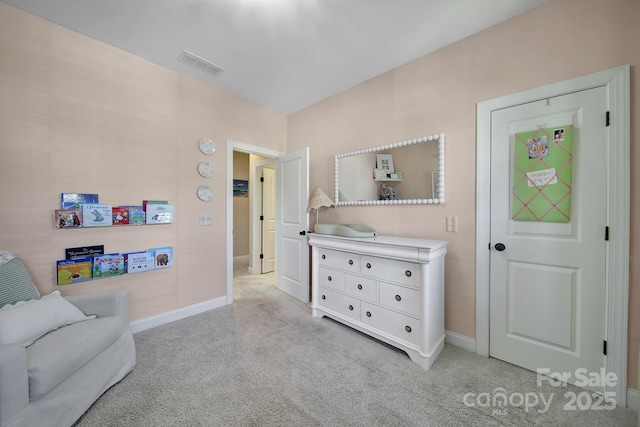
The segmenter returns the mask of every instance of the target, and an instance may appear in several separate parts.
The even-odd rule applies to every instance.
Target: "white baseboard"
[[[457,346],[464,349],[474,353],[476,352],[476,344],[474,339],[455,333],[445,330],[445,343]]]
[[[637,413],[639,412],[639,394],[638,390],[632,388],[628,388],[627,391],[627,400],[626,398],[627,407]]]
[[[249,255],[240,255],[242,256],[237,256],[233,258],[233,262],[234,264],[241,263],[249,263]]]
[[[139,332],[189,317],[198,314],[211,310],[225,306],[227,301],[225,296],[184,307],[156,315],[146,318],[133,321],[129,324],[133,333]]]

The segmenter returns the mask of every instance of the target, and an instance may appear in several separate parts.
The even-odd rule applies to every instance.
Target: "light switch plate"
[[[200,214],[199,219],[199,225],[202,226],[211,226],[212,224],[212,219],[211,215],[207,214]]]

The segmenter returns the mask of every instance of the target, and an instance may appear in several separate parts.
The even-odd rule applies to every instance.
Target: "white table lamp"
[[[311,212],[311,210],[315,210],[316,214],[316,225],[318,222],[318,210],[323,207],[334,207],[335,205],[332,200],[328,197],[320,187],[317,187],[314,191],[309,201],[307,212]]]

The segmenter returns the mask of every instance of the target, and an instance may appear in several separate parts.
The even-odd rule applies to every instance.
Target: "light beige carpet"
[[[261,276],[245,276],[246,266],[239,266],[234,287],[235,304],[135,334],[138,362],[134,371],[102,396],[76,425],[81,426],[443,426],[636,426],[636,415],[628,409],[602,410],[565,410],[565,392],[579,393],[584,390],[573,387],[536,386],[536,374],[495,359],[481,357],[448,344],[430,371],[425,371],[410,361],[407,355],[331,320],[312,318],[304,304],[274,288],[272,274]],[[519,395],[530,400],[535,393],[539,403],[530,407],[520,404]],[[512,401],[499,407],[501,392]]]

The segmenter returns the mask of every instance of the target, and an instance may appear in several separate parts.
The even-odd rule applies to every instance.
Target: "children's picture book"
[[[129,274],[134,273],[142,272],[154,269],[154,261],[153,256],[150,252],[146,251],[140,251],[136,252],[123,253],[125,268],[125,273]]]
[[[64,285],[86,281],[91,280],[92,278],[92,259],[88,257],[86,258],[82,258],[71,260],[60,260],[56,262],[57,268],[57,285]]]
[[[70,260],[82,258],[91,258],[96,255],[104,254],[104,245],[96,245],[92,246],[88,246],[72,248],[65,248],[65,256],[67,260]]]
[[[77,209],[59,209],[55,210],[55,224],[56,228],[78,228],[83,226],[83,213],[81,209]]]
[[[112,254],[107,254],[94,256],[93,261],[93,273],[92,277],[95,279],[119,275],[124,274],[124,257],[117,253]]]
[[[129,225],[142,225],[146,223],[145,218],[145,212],[142,206],[124,206],[122,207],[127,208],[128,212],[129,221]]]
[[[82,204],[83,222],[83,227],[112,226],[112,206],[104,204]]]
[[[164,200],[143,200],[143,210],[147,211],[147,205],[150,204],[168,204],[168,201]]]
[[[152,254],[153,258],[154,265],[154,269],[168,268],[172,266],[173,258],[173,252],[172,247],[160,247],[156,248],[152,248],[147,251]]]
[[[80,205],[85,204],[95,204],[99,203],[98,194],[80,193],[61,193],[61,209],[81,209]]]
[[[117,207],[112,207],[112,225],[129,225],[129,212],[127,208],[122,206]]]
[[[160,224],[173,223],[173,219],[174,211],[173,206],[168,204],[146,204],[146,224]]]

